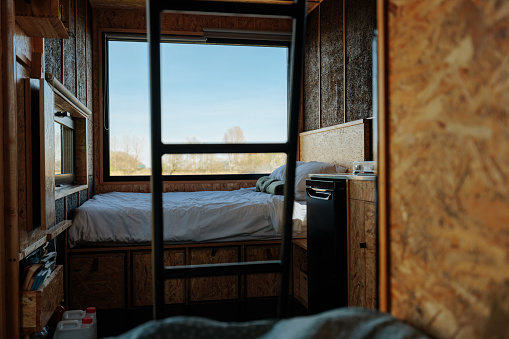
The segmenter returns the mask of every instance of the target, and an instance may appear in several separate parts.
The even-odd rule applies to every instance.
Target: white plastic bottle
[[[87,307],[85,317],[89,317],[92,318],[93,322],[94,334],[94,339],[97,339],[97,319],[96,308],[94,307]]]
[[[53,339],[93,339],[93,331],[92,318],[88,317],[82,317],[81,321],[77,320],[64,320],[59,322],[55,331]]]
[[[82,310],[68,310],[70,311],[66,311],[63,313],[62,320],[77,320],[81,323],[81,319],[86,315],[86,312]]]

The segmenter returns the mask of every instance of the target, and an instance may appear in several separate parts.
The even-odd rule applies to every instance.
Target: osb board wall
[[[371,40],[376,24],[376,11],[375,0],[346,0],[342,1],[334,0],[325,0],[313,11],[308,16],[306,39],[306,54],[304,76],[304,131],[314,130],[360,119],[372,117],[372,54]]]
[[[363,119],[313,131],[300,133],[300,160],[305,161],[321,161],[336,164],[347,168],[347,172],[352,172],[352,162],[357,161],[371,160],[371,131],[372,119]]]
[[[391,0],[388,5],[389,77],[389,171],[390,205],[391,313],[410,322],[440,338],[507,338],[509,327],[509,199],[509,113],[509,58],[509,2],[492,0],[481,1],[459,0],[432,2]]]
[[[376,27],[376,0],[345,0],[346,52],[347,57],[346,72],[346,121],[351,121],[372,116],[372,42],[374,31]]]
[[[118,10],[94,8],[93,13],[94,41],[93,61],[94,69],[93,83],[94,109],[94,135],[99,136],[94,144],[94,194],[116,191],[150,192],[150,183],[104,183],[101,176],[102,166],[102,146],[100,140],[102,136],[102,110],[101,77],[102,63],[100,59],[101,41],[101,32],[146,32],[146,20],[145,11],[137,10]],[[291,20],[285,20],[269,18],[264,18],[199,15],[164,13],[161,19],[162,33],[201,33],[203,28],[222,28],[269,31],[291,31]],[[164,185],[164,191],[230,190],[254,186],[255,181],[233,181],[231,182],[169,182]]]
[[[92,10],[87,0],[70,0],[70,7],[69,29],[70,35],[70,39],[44,39],[45,59],[45,71],[50,73],[70,91],[77,99],[91,110],[93,109],[92,86]],[[87,161],[87,165],[85,168],[90,176],[93,171],[93,140],[92,117],[88,117],[86,124],[87,140],[86,139]],[[82,172],[79,179],[80,183],[86,182],[86,173]]]
[[[86,27],[87,17],[90,23],[91,11],[87,0],[71,0],[70,31],[72,33],[70,39],[44,39],[44,71],[51,73],[85,104],[91,109],[92,98],[91,94],[87,96],[87,86],[91,88],[92,63],[90,47],[88,52],[83,50],[83,46],[91,46],[92,35],[85,33],[91,31],[91,27]],[[32,63],[32,47],[33,39],[27,36],[20,26],[16,25],[14,40],[16,55],[16,73],[18,124],[18,167],[24,169],[31,154],[26,141],[27,134],[26,115],[25,94],[23,90],[23,80],[30,78]],[[26,175],[19,175],[18,179],[19,233],[19,246],[20,252],[45,236],[46,232],[39,228],[32,229],[33,225],[31,217]],[[88,173],[92,174],[92,123],[88,121],[89,128],[87,138],[87,158]],[[54,223],[46,226],[50,228]],[[75,48],[69,48],[71,44]]]

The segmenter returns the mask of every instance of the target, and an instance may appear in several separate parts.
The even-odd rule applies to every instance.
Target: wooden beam
[[[390,222],[389,167],[389,156],[388,152],[389,144],[389,126],[388,122],[389,118],[388,105],[388,69],[387,12],[386,1],[382,0],[377,0],[378,57],[378,126],[373,127],[378,129],[378,221],[379,243],[379,310],[390,313]]]
[[[5,254],[6,243],[4,225],[4,211],[3,207],[0,210],[0,338],[6,338],[6,307],[5,296],[6,288],[5,284],[6,270],[6,252]],[[3,151],[4,147],[3,136],[4,138],[3,128],[0,127],[0,205],[4,206],[4,163],[3,159],[4,153]],[[3,66],[1,66],[0,77],[0,106],[3,110]],[[3,28],[0,24],[0,55],[3,55]],[[0,125],[4,127],[4,114],[0,114]],[[0,6],[0,18],[2,18],[1,14],[4,6]]]
[[[15,19],[14,0],[1,0],[2,50],[2,85],[3,133],[3,163],[4,171],[2,179],[4,183],[4,216],[5,248],[5,269],[5,276],[0,278],[5,281],[5,313],[1,318],[5,319],[4,328],[6,338],[15,338],[19,336],[20,320],[19,291],[19,268],[18,255],[19,245],[18,222],[18,190],[17,186],[18,180],[17,155],[17,123],[16,104],[17,96],[15,84],[15,56],[14,41]]]

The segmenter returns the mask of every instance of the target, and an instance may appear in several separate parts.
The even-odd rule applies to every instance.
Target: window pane
[[[246,154],[238,153],[232,154],[171,154],[162,156],[162,166],[164,175],[196,175],[219,174],[246,174],[269,173],[286,162],[286,154],[282,153],[248,153]]]
[[[203,44],[163,43],[161,47],[162,81],[162,141],[166,143],[262,143],[287,141],[287,47],[238,46]],[[110,175],[150,175],[150,157],[148,44],[144,42],[124,41],[108,41],[109,59],[108,63],[109,103]],[[179,174],[267,173],[278,166],[268,163],[264,167],[254,161],[251,167],[228,166],[226,173],[223,166],[209,166],[208,170],[193,171],[187,164],[179,169]],[[209,156],[187,155],[171,155],[178,162],[185,162],[198,157],[204,161],[213,161],[217,165],[228,157],[224,155]],[[171,170],[163,169],[165,175]],[[268,158],[266,154],[259,159]]]
[[[62,144],[61,125],[57,123],[54,124],[55,134],[55,175],[62,174],[62,160],[61,156],[62,148]]]

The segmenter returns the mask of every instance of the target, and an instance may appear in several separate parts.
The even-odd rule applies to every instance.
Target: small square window
[[[72,184],[75,180],[75,156],[74,147],[75,143],[74,138],[74,124],[73,119],[67,116],[55,116],[55,183],[57,187],[64,184]]]

